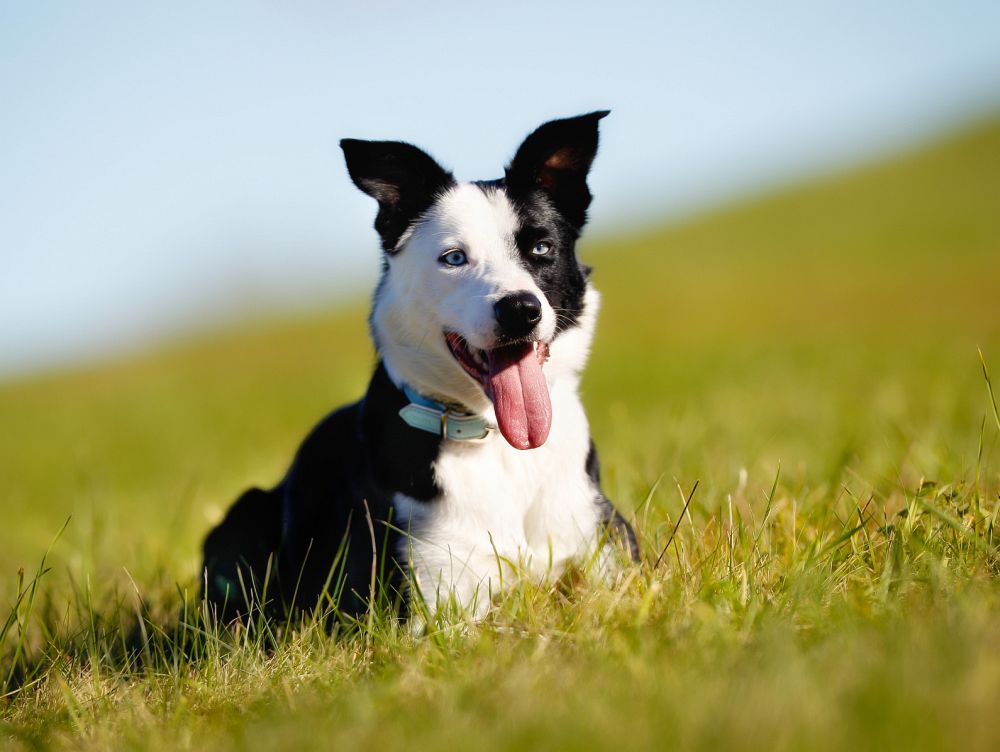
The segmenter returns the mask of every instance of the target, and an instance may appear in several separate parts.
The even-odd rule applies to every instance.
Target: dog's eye
[[[440,256],[439,261],[449,266],[456,267],[464,265],[467,263],[467,258],[464,251],[457,249],[451,249]]]
[[[539,241],[532,249],[532,254],[536,256],[543,256],[549,254],[551,250],[551,244],[544,241]]]

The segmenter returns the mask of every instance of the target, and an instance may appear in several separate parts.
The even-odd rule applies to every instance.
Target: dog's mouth
[[[455,332],[445,332],[445,339],[452,355],[469,375],[480,384],[493,403],[500,431],[508,442],[517,449],[530,449],[540,447],[547,439],[551,426],[552,412],[548,388],[542,369],[549,355],[549,344],[541,342],[523,342],[504,345],[488,350],[475,348]]]

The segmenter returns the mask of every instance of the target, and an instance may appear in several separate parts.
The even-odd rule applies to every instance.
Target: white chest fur
[[[489,608],[490,595],[520,576],[542,577],[559,574],[568,562],[595,549],[601,515],[597,502],[597,490],[585,470],[589,441],[588,423],[573,383],[553,387],[551,394],[554,419],[550,435],[544,446],[528,451],[515,450],[495,431],[482,443],[445,441],[435,464],[435,475],[442,494],[430,503],[419,503],[400,494],[394,499],[399,527],[410,532],[401,543],[425,602],[433,609],[449,598],[477,617]]]

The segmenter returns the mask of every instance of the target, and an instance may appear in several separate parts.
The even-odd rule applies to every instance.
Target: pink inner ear
[[[538,181],[549,190],[554,190],[557,186],[559,173],[575,169],[577,165],[577,155],[575,150],[569,147],[565,147],[556,151],[545,160],[538,176]]]
[[[551,170],[564,170],[573,169],[576,165],[576,154],[574,149],[567,147],[556,151],[545,160],[544,167]]]
[[[397,204],[400,199],[400,192],[396,186],[382,180],[370,179],[365,179],[361,181],[367,191],[377,199],[380,203]]]

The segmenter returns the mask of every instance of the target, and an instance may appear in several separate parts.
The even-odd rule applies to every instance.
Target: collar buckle
[[[465,442],[480,442],[486,440],[495,427],[480,416],[463,413],[418,393],[404,385],[402,389],[410,403],[399,410],[400,418],[411,427],[437,435],[449,440]]]

